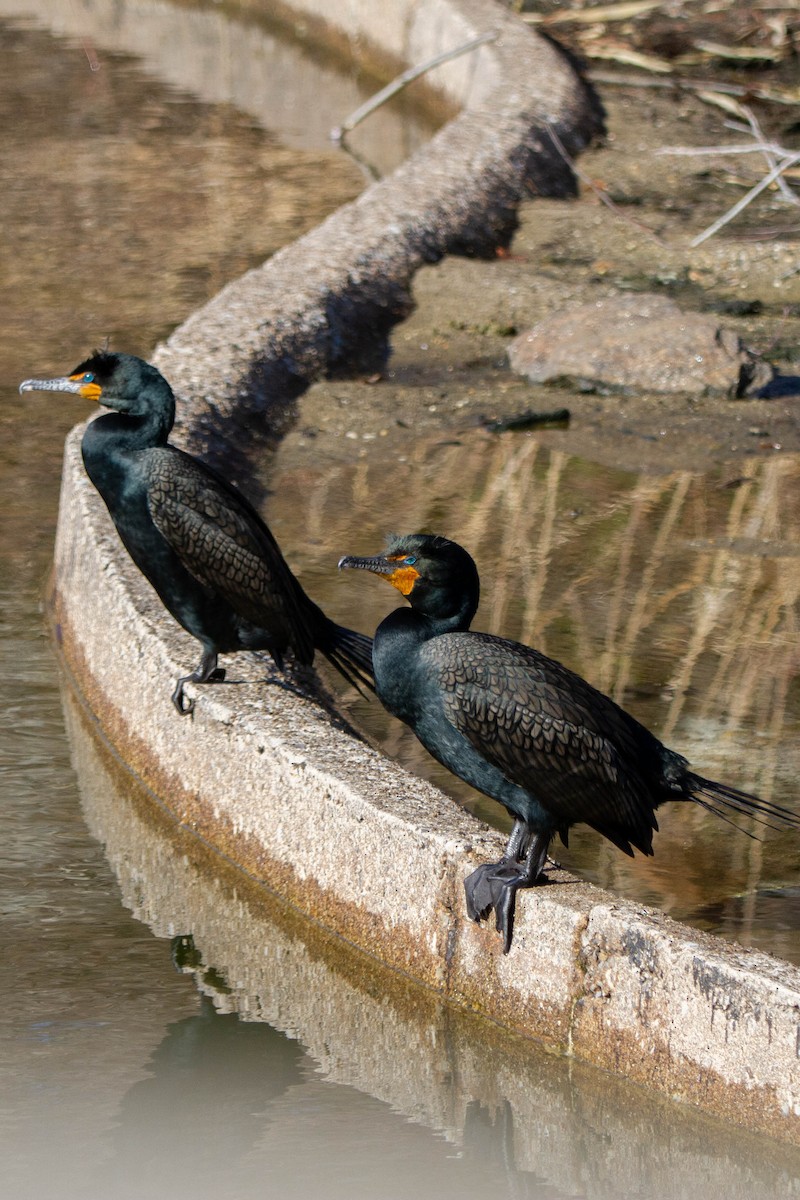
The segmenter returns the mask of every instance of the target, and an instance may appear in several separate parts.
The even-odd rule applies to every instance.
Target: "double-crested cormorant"
[[[135,356],[97,351],[65,378],[24,380],[19,391],[54,391],[74,393],[114,410],[90,423],[82,438],[82,456],[89,477],[103,498],[126,549],[175,619],[202,644],[202,658],[196,670],[178,679],[171,699],[181,714],[191,713],[195,701],[184,701],[184,685],[189,681],[200,684],[224,678],[224,670],[217,668],[218,653],[267,649],[280,670],[288,648],[302,664],[312,664],[315,649],[320,650],[348,681],[372,684],[371,638],[334,624],[308,596],[292,573],[267,525],[243,496],[207,466],[167,442],[175,417],[175,400],[169,384],[156,368]]]
[[[379,626],[372,645],[376,693],[388,711],[408,724],[428,751],[457,776],[503,805],[516,820],[503,857],[496,863],[480,865],[465,881],[467,912],[473,920],[482,920],[494,909],[506,952],[511,948],[516,890],[533,886],[540,877],[552,837],[558,833],[566,846],[571,825],[586,822],[631,857],[635,848],[651,856],[656,809],[668,800],[693,801],[728,820],[731,812],[751,815],[763,822],[800,827],[800,817],[756,797],[692,773],[685,758],[671,750],[617,704],[567,668],[531,647],[483,633],[468,631],[479,602],[479,577],[474,561],[462,547],[442,537],[418,534],[392,538],[384,554],[374,557],[343,557],[338,566],[368,570],[387,578],[412,605],[395,610]]]

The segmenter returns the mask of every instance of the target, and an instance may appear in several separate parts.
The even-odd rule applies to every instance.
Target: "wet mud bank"
[[[761,953],[732,948],[560,874],[554,885],[526,895],[519,905],[514,948],[505,958],[495,931],[467,921],[461,880],[478,863],[499,854],[503,840],[438,792],[366,746],[299,677],[295,686],[253,655],[229,661],[229,684],[202,690],[192,719],[177,719],[169,699],[172,681],[197,654],[191,639],[176,628],[126,557],[99,499],[82,471],[77,430],[66,447],[53,591],[54,616],[66,665],[105,733],[169,816],[255,880],[355,946],[447,998],[525,1036],[777,1137],[800,1142],[800,972]],[[347,6],[361,33],[400,57],[418,61],[492,28],[499,38],[446,70],[439,82],[464,111],[404,167],[197,311],[154,356],[180,397],[183,443],[212,456],[223,443],[244,454],[255,432],[279,434],[296,395],[321,373],[380,365],[391,326],[410,309],[410,282],[417,268],[452,253],[488,254],[509,241],[523,194],[567,194],[572,182],[546,131],[549,124],[574,153],[600,125],[599,109],[558,52],[490,4],[457,0],[437,7],[394,4],[395,22],[372,16],[374,5]]]

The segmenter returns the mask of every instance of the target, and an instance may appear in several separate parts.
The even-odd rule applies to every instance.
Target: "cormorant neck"
[[[423,642],[446,633],[465,631],[469,629],[476,607],[469,597],[465,597],[457,611],[437,612],[426,612],[414,607],[397,609],[386,618],[381,627],[407,636],[412,635],[415,641]]]
[[[478,597],[471,588],[455,589],[432,588],[422,591],[416,603],[412,594],[412,611],[421,624],[428,632],[429,637],[451,632],[460,632],[468,630],[478,606]]]
[[[90,423],[84,436],[88,439],[89,445],[102,443],[108,447],[115,446],[124,451],[133,452],[137,450],[162,446],[166,445],[174,421],[174,404],[167,406],[154,407],[143,412],[134,414],[115,411],[105,413]]]

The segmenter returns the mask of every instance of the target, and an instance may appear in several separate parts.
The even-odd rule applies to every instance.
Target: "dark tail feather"
[[[787,827],[800,828],[800,815],[790,810],[763,800],[757,796],[688,772],[684,779],[692,800],[746,834],[753,836],[731,817],[731,813],[745,815],[768,828],[779,830]]]
[[[363,694],[363,687],[375,692],[372,658],[372,639],[368,636],[330,622],[325,635],[318,644],[318,648],[350,684]]]

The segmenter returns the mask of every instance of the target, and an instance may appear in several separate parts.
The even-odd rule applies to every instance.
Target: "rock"
[[[734,331],[721,329],[713,315],[682,311],[675,302],[663,296],[631,293],[610,297],[550,316],[511,342],[508,353],[511,368],[538,383],[560,380],[587,382],[612,389],[665,393],[722,394],[735,398],[756,393],[773,378],[773,368],[746,349]]]

